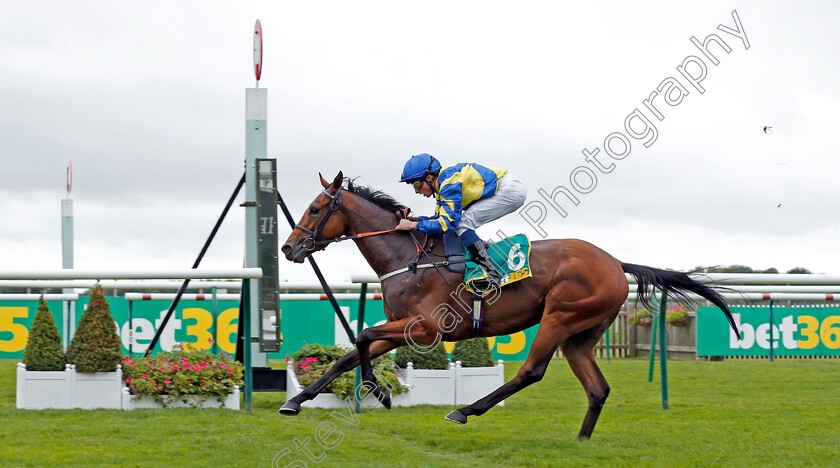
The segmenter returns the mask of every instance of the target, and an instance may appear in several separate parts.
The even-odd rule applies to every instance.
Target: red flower
[[[304,364],[306,363],[300,365],[301,370],[302,369],[308,369],[308,364]]]

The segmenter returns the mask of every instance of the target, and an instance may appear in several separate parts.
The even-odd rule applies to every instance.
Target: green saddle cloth
[[[517,234],[487,246],[487,251],[493,263],[496,267],[501,277],[501,287],[531,276],[529,256],[531,244],[527,234]],[[487,274],[478,264],[472,261],[472,255],[467,251],[466,256],[466,268],[464,278],[464,282],[468,290],[473,293],[486,291],[488,287],[486,279]]]

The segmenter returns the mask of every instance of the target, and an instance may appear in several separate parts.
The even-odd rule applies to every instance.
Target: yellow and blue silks
[[[460,163],[442,168],[437,178],[436,197],[437,205],[435,215],[431,217],[419,217],[416,229],[421,232],[431,235],[439,235],[446,231],[456,229],[461,219],[462,211],[468,208],[473,202],[493,196],[498,188],[498,179],[502,177],[507,173],[506,169],[490,168],[472,163]]]

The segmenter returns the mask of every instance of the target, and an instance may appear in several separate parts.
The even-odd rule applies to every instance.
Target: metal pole
[[[774,360],[774,345],[773,322],[773,301],[771,298],[769,301],[769,332],[770,336],[769,355],[769,359],[772,363]]]
[[[69,345],[70,325],[69,323],[70,319],[70,308],[75,305],[70,301],[63,302],[63,328],[62,326],[63,342],[62,341],[64,353]]]
[[[242,297],[243,312],[241,315],[243,321],[242,328],[243,338],[244,372],[244,379],[245,391],[244,399],[246,411],[252,412],[252,400],[253,382],[251,356],[252,352],[251,341],[251,305],[249,300],[250,290],[250,280],[243,279]]]
[[[606,358],[609,362],[611,360],[610,353],[610,328],[612,327],[608,327],[605,334],[605,344]]]
[[[213,343],[211,346],[211,353],[215,355],[218,351],[217,343],[218,339],[217,332],[218,308],[217,297],[217,289],[216,285],[211,287],[212,301],[212,317],[213,317],[211,325],[211,337],[213,337]]]
[[[133,305],[134,301],[128,301],[129,305],[128,325],[129,327],[129,356],[133,357],[133,343],[134,339],[133,326]]]
[[[361,288],[357,320],[357,330],[356,337],[364,330],[364,318],[366,301],[367,283],[362,283]],[[357,413],[361,411],[360,390],[362,384],[361,367],[357,366],[355,369],[354,394],[355,404],[355,410]]]
[[[662,398],[662,405],[663,409],[669,409],[668,395],[667,372],[667,352],[666,329],[666,314],[667,290],[663,290],[660,305],[659,321],[660,349],[661,376]]]
[[[654,366],[656,345],[657,335],[658,317],[655,311],[651,311],[652,320],[651,331],[651,343],[649,361],[649,366],[648,381],[652,382],[654,370]],[[656,305],[656,298],[654,293],[652,296],[653,302],[652,306]]]

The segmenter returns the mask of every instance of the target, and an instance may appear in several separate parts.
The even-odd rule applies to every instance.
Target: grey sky
[[[665,120],[653,120],[659,136],[649,148],[633,138],[631,152],[608,175],[596,171],[598,185],[575,206],[566,203],[567,218],[549,210],[542,225],[549,236],[586,238],[623,261],[673,268],[739,263],[758,268],[803,266],[817,272],[838,273],[840,229],[836,218],[840,167],[833,137],[837,130],[840,11],[834,2],[702,2],[422,2],[336,2],[322,3],[236,2],[14,2],[3,0],[0,27],[0,137],[0,269],[60,268],[60,211],[67,161],[74,161],[76,268],[189,267],[241,174],[244,156],[244,88],[253,87],[251,28],[259,17],[265,34],[262,88],[268,88],[269,156],[278,158],[280,188],[297,219],[318,191],[318,171],[330,179],[340,170],[390,194],[424,214],[434,206],[397,181],[403,162],[412,154],[429,151],[445,164],[464,161],[509,168],[527,184],[530,201],[544,201],[537,192],[569,184],[570,173],[586,163],[580,150],[601,148],[600,161],[611,162],[602,147],[612,132],[624,132],[624,119],[637,108],[651,116],[642,103],[666,77],[682,78],[676,68],[690,54],[708,61],[703,94],[691,86],[679,106],[660,105]],[[236,208],[203,265],[235,268],[242,265],[243,211]],[[350,273],[370,271],[352,244],[334,246],[316,256],[331,281],[347,281]],[[710,46],[720,63],[714,67],[689,41],[715,33],[732,48],[729,54]],[[487,239],[498,229],[541,236],[515,213],[478,231]],[[281,278],[312,279],[307,267],[282,262]],[[736,9],[751,47],[716,26],[735,27],[732,11]]]

